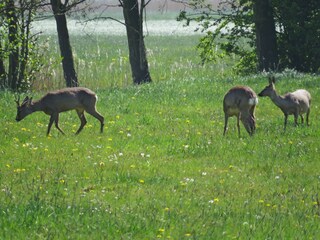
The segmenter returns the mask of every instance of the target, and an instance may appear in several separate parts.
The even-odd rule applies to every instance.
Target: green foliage
[[[292,1],[285,1],[273,0],[273,3],[275,11],[275,17],[280,29],[278,36],[279,52],[281,67],[295,68],[299,71],[306,72],[319,72],[320,68],[320,64],[319,60],[320,56],[320,50],[319,46],[320,38],[319,26],[320,16],[320,2],[316,0],[311,0],[307,2],[298,0]]]
[[[186,11],[182,11],[178,17],[178,21],[183,21],[184,19],[188,25],[191,21],[195,21],[199,23],[199,29],[196,30],[206,32],[206,36],[202,38],[197,46],[203,64],[204,63],[214,61],[218,58],[222,58],[227,55],[231,56],[236,55],[240,58],[240,63],[234,68],[235,72],[243,74],[256,72],[256,66],[252,66],[252,60],[255,59],[255,35],[251,30],[253,22],[253,14],[251,1],[242,1],[240,5],[232,1],[224,1],[220,3],[218,11],[213,9],[212,5],[206,5],[202,4],[201,8],[196,1],[189,5],[193,8],[192,13],[188,14]],[[242,64],[250,62],[250,65]]]
[[[253,1],[249,0],[237,1],[231,0],[221,1],[217,11],[211,5],[205,5],[202,0],[199,4],[195,1],[191,1],[189,5],[192,11],[188,12],[183,10],[177,20],[184,21],[188,24],[192,21],[198,22],[199,26],[197,30],[206,32],[207,34],[198,45],[200,56],[203,62],[215,61],[218,57],[235,54],[240,57],[240,63],[235,67],[235,71],[242,74],[255,73],[258,69],[253,65],[257,65],[257,57],[252,55],[257,53],[256,46],[254,29],[253,6]],[[278,30],[277,39],[279,58],[279,63],[278,70],[280,71],[286,68],[293,68],[305,72],[318,72],[320,65],[318,60],[320,55],[319,45],[320,37],[318,27],[320,12],[320,2],[316,0],[310,1],[283,1],[273,0],[272,5],[274,12],[274,16]],[[242,45],[245,38],[247,45]],[[221,51],[216,51],[217,47]]]
[[[0,6],[0,12],[2,12],[0,19],[1,24],[0,35],[1,42],[0,55],[2,61],[3,61],[6,68],[6,78],[0,83],[2,88],[8,88],[20,92],[29,90],[38,72],[42,69],[44,54],[41,50],[41,46],[38,41],[38,34],[31,31],[31,25],[35,17],[39,2],[33,0],[29,3],[21,1],[12,7],[11,8],[10,1],[7,1]],[[11,4],[15,4],[13,0]]]

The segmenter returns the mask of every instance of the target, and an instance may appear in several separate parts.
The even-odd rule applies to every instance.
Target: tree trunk
[[[253,3],[255,27],[256,37],[256,43],[259,66],[258,66],[260,71],[269,71],[276,70],[278,65],[278,55],[276,35],[275,24],[272,7],[270,5],[270,0],[254,0]]]
[[[139,10],[139,5],[138,0],[123,0],[123,13],[125,21],[127,34],[128,43],[129,51],[129,58],[131,67],[132,75],[133,80],[134,84],[138,84],[147,83],[152,81],[149,71],[143,35],[143,16],[144,0],[141,1],[140,13]]]
[[[76,73],[74,66],[74,62],[73,57],[69,36],[67,25],[66,14],[65,16],[66,6],[60,2],[62,1],[60,0],[51,0],[51,4],[53,12],[55,17],[57,28],[58,37],[60,49],[62,60],[63,69],[64,73],[64,77],[66,82],[67,87],[73,87],[78,86],[78,81]]]
[[[14,4],[14,0],[7,0],[6,5],[7,3],[6,10],[6,17],[9,24],[8,35],[9,42],[10,48],[9,60],[8,75],[8,79],[9,87],[13,90],[17,90],[17,89],[19,85],[18,81],[19,63],[19,58],[18,41],[17,36],[18,38],[18,21]]]
[[[3,53],[3,51],[1,43],[1,38],[0,40],[0,88],[5,88],[6,86],[6,72],[4,64],[4,60],[3,59],[4,57],[2,53]]]

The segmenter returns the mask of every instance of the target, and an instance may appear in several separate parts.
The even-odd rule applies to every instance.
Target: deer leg
[[[47,131],[47,137],[49,135],[50,131],[51,128],[54,121],[54,116],[52,115],[51,114],[50,118]]]
[[[301,121],[302,125],[304,122],[304,118],[302,114],[300,114]]]
[[[238,135],[240,139],[240,112],[237,116],[237,123]]]
[[[298,115],[299,117],[298,113],[294,113],[294,122],[295,126],[298,126]]]
[[[306,117],[307,126],[309,126],[309,120],[310,108],[307,110]]]
[[[283,115],[285,116],[284,123],[284,131],[286,131],[287,122],[288,116],[287,114]]]
[[[60,128],[58,125],[59,119],[59,113],[55,115],[55,121],[54,119],[55,123],[55,126],[64,136],[65,134]]]
[[[104,117],[94,109],[92,110],[86,109],[87,112],[94,117],[100,121],[101,125],[100,132],[103,133],[104,121]]]
[[[80,133],[80,132],[86,124],[87,122],[87,121],[84,114],[84,110],[76,110],[79,118],[81,122],[81,124],[79,128],[76,133],[76,135]]]
[[[225,114],[225,122],[223,136],[225,136],[227,129],[228,120],[228,116],[229,115]]]

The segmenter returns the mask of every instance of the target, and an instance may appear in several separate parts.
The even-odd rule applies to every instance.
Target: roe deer
[[[99,120],[101,124],[100,132],[103,133],[104,122],[104,118],[101,114],[97,112],[96,107],[97,96],[94,92],[89,89],[80,87],[76,87],[72,88],[67,88],[56,91],[50,92],[37,101],[32,101],[32,98],[26,97],[20,106],[19,101],[20,100],[16,100],[17,106],[17,112],[16,121],[20,121],[30,114],[37,111],[42,111],[47,114],[50,115],[50,119],[47,131],[47,135],[49,135],[51,127],[54,121],[57,129],[63,134],[65,133],[60,129],[58,125],[59,117],[59,113],[75,109],[76,110],[81,122],[80,126],[76,133],[77,135],[81,131],[87,122],[85,117],[84,112],[85,111],[91,115]]]
[[[267,96],[272,100],[274,104],[280,108],[284,114],[285,117],[284,122],[284,130],[286,130],[287,121],[288,115],[294,115],[294,122],[296,127],[298,124],[298,116],[300,115],[302,124],[304,121],[303,114],[306,113],[306,122],[309,127],[309,119],[311,100],[311,96],[309,92],[303,89],[296,90],[296,92],[288,93],[283,96],[278,95],[275,88],[275,77],[269,77],[269,85],[264,88],[258,95],[262,97]]]
[[[223,108],[225,116],[225,122],[224,131],[223,135],[225,135],[227,130],[228,118],[232,116],[237,116],[237,122],[238,134],[240,138],[240,126],[239,121],[241,120],[245,128],[251,137],[255,131],[255,118],[254,113],[255,107],[258,102],[258,98],[255,92],[250,88],[246,86],[238,86],[232,88],[228,91],[224,97],[223,104]]]

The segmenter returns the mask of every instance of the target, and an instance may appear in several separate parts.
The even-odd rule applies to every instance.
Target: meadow
[[[230,87],[237,85],[248,85],[258,93],[268,83],[264,74],[244,77],[233,76],[231,69],[234,59],[201,66],[195,48],[199,36],[148,36],[146,40],[152,83],[139,86],[132,86],[126,46],[125,36],[90,35],[78,37],[73,45],[80,84],[91,88],[97,92],[99,98],[97,106],[98,110],[107,119],[104,134],[99,134],[99,122],[91,116],[87,116],[88,124],[78,136],[74,135],[80,123],[75,112],[61,113],[60,126],[67,135],[62,135],[53,126],[50,137],[45,136],[49,117],[42,113],[34,113],[19,123],[15,122],[16,111],[13,93],[0,91],[0,129],[1,137],[0,154],[0,239],[317,239],[320,234],[319,224],[320,216],[319,109],[320,76],[302,74],[289,70],[278,74],[277,90],[282,93],[301,88],[307,88],[313,96],[310,118],[311,126],[293,126],[293,116],[290,117],[286,132],[283,131],[283,114],[268,98],[260,98],[256,109],[257,129],[255,136],[249,137],[241,125],[241,138],[237,137],[236,118],[230,119],[228,134],[222,137],[224,120],[222,105],[223,96]],[[49,89],[63,87],[62,73],[57,63],[58,55],[55,37],[51,36],[47,45],[51,63],[34,84],[34,90],[31,94],[36,99]]]

